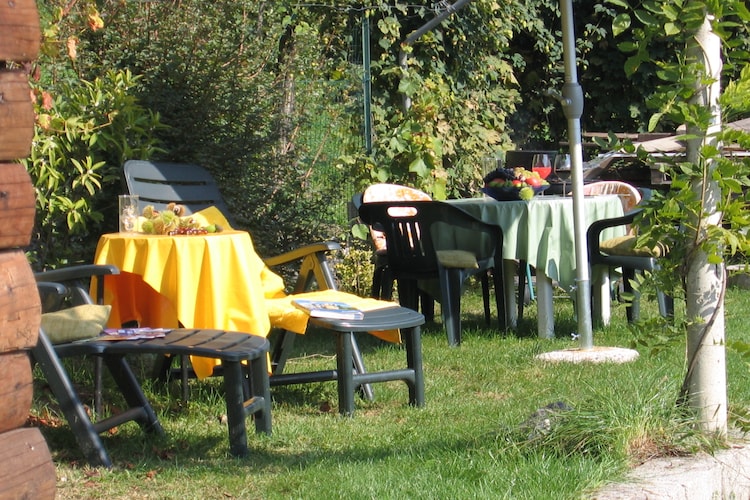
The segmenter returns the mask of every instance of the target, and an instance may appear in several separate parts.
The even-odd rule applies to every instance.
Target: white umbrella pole
[[[577,79],[575,36],[574,30],[572,0],[561,0],[560,5],[562,21],[562,33],[565,80],[560,101],[568,124],[568,137],[571,160],[576,261],[576,301],[579,341],[581,349],[589,349],[593,347],[593,336],[591,314],[591,289],[584,212],[583,179],[583,160],[580,121],[583,111],[583,93]]]

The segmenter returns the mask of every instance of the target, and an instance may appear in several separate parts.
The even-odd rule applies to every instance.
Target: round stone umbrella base
[[[544,353],[537,355],[536,358],[544,361],[555,362],[563,362],[580,363],[584,362],[597,363],[623,363],[635,361],[640,356],[636,350],[614,347],[594,347],[589,349],[574,348]]]

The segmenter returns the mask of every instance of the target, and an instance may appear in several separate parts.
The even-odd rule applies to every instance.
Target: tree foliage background
[[[346,205],[352,194],[374,181],[403,182],[426,190],[438,198],[471,194],[480,179],[480,157],[518,147],[556,147],[564,137],[565,121],[559,106],[545,91],[562,86],[563,77],[558,0],[474,0],[407,48],[401,43],[410,33],[441,13],[453,2],[323,0],[307,3],[280,0],[154,1],[98,0],[39,0],[46,47],[34,70],[39,116],[56,115],[68,128],[39,123],[33,158],[26,160],[39,190],[51,190],[44,199],[58,199],[56,206],[40,206],[40,212],[57,214],[57,220],[40,219],[33,258],[37,267],[51,267],[75,261],[91,261],[99,233],[114,230],[114,196],[123,190],[120,167],[125,159],[135,157],[202,163],[216,176],[240,226],[251,231],[260,253],[266,255],[323,238],[347,239],[349,218]],[[584,130],[627,132],[647,130],[646,104],[655,88],[655,72],[642,71],[627,77],[623,68],[627,56],[617,49],[610,28],[617,13],[606,2],[574,0],[580,73],[586,101],[582,123]],[[365,151],[363,24],[370,27],[372,151]],[[44,158],[37,153],[52,135],[65,151]],[[50,184],[49,178],[69,179],[72,186],[65,189]],[[75,138],[71,124],[86,124],[88,133]],[[91,95],[121,95],[103,106]],[[745,27],[736,27],[738,39],[747,45]],[[405,69],[398,64],[401,50],[408,55]],[[68,244],[67,234],[76,235],[75,245]]]

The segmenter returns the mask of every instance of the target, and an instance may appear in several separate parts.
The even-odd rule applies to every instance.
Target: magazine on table
[[[294,306],[308,313],[310,317],[336,319],[346,319],[359,320],[364,318],[364,313],[360,310],[346,303],[333,301],[305,299],[293,299]]]
[[[93,340],[110,340],[114,341],[119,340],[128,340],[149,339],[165,337],[172,329],[157,328],[139,327],[137,328],[105,329],[101,335]]]

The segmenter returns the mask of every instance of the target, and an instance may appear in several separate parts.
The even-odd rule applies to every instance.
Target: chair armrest
[[[42,307],[42,312],[56,311],[61,307],[68,294],[68,288],[64,285],[60,283],[48,282],[37,282],[37,287],[39,291]]]
[[[590,225],[587,231],[587,241],[589,256],[589,261],[591,265],[605,265],[615,267],[625,267],[635,269],[654,270],[657,266],[656,258],[644,256],[614,255],[602,254],[600,247],[600,233],[607,228],[630,224],[634,222],[635,218],[643,209],[635,209],[620,217],[600,220],[595,222]]]
[[[327,253],[334,250],[340,250],[341,246],[337,242],[328,241],[309,245],[264,260],[267,266],[272,267],[297,261],[301,261],[299,273],[292,293],[302,293],[311,289],[313,282],[317,282],[319,289],[337,289],[334,273],[328,264]]]
[[[67,287],[61,283],[49,282],[37,282],[37,287],[40,293],[49,294],[65,295],[67,292]]]
[[[35,273],[36,282],[53,282],[67,285],[68,293],[74,305],[93,303],[89,293],[90,279],[93,277],[119,274],[119,270],[116,266],[110,265],[100,265],[91,264],[87,265],[79,265],[58,269]],[[104,279],[98,279],[97,283],[96,302],[102,304],[104,291]]]
[[[327,241],[304,246],[282,254],[264,259],[264,261],[269,267],[273,267],[293,262],[318,253],[326,253],[335,250],[340,250],[341,248],[339,243],[331,241]]]
[[[114,275],[119,274],[119,270],[116,266],[110,265],[99,265],[91,264],[89,265],[79,265],[58,269],[35,273],[35,277],[37,281],[61,283],[90,278],[94,276]]]
[[[641,209],[634,209],[619,217],[604,219],[593,222],[587,229],[587,242],[590,254],[598,254],[599,252],[600,236],[601,232],[608,228],[631,224],[633,223],[636,216],[643,211]]]

